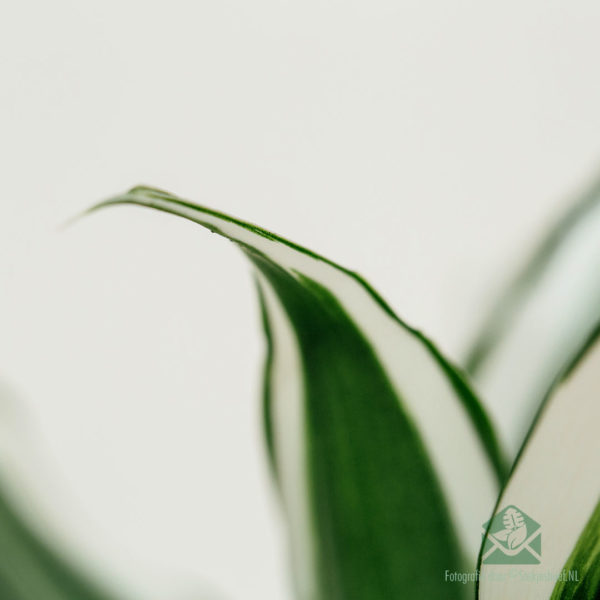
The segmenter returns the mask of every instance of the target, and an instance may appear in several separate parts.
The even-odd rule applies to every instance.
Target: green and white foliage
[[[507,484],[500,497],[497,508],[514,505],[534,516],[542,526],[542,559],[539,565],[527,565],[527,577],[494,577],[495,573],[506,573],[505,565],[482,565],[479,599],[484,600],[503,600],[507,598],[539,598],[591,600],[600,597],[600,520],[598,504],[600,497],[600,437],[598,431],[600,368],[600,342],[596,331],[578,357],[544,403],[515,464]],[[558,581],[547,573],[559,574],[564,572],[562,580]]]
[[[512,460],[519,449],[532,420],[554,380],[572,361],[600,318],[600,191],[600,182],[596,182],[587,192],[564,216],[546,237],[517,277],[500,297],[470,351],[466,366],[498,429],[498,433]]]
[[[263,229],[153,188],[136,187],[91,209],[128,205],[149,208],[187,219],[237,244],[254,270],[266,343],[263,405],[268,457],[286,520],[296,600],[472,599],[474,587],[447,582],[444,573],[474,571],[481,546],[481,523],[494,522],[494,538],[509,554],[526,544],[530,525],[541,526],[542,562],[527,566],[528,577],[493,577],[508,564],[486,564],[480,555],[481,578],[477,591],[480,600],[519,598],[562,600],[591,600],[600,597],[600,437],[597,433],[600,362],[600,278],[600,188],[594,188],[550,236],[491,317],[471,355],[469,366],[502,427],[503,441],[514,454],[524,436],[518,426],[534,422],[507,480],[495,433],[464,375],[444,358],[432,342],[402,321],[361,276]],[[108,600],[31,529],[0,490],[0,599],[5,600]],[[556,581],[546,573],[576,572],[577,579]]]
[[[362,278],[318,255],[262,229],[154,189],[139,187],[96,206],[137,205],[177,215],[199,224],[237,244],[255,268],[268,344],[265,379],[265,419],[270,456],[287,518],[297,597],[303,600],[379,600],[383,598],[455,598],[467,592],[443,581],[444,569],[473,568],[480,543],[480,526],[495,501],[503,474],[501,459],[490,424],[461,374],[438,351],[428,339],[402,322]]]

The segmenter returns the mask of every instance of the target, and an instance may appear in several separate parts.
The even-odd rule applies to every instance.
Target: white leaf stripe
[[[466,554],[472,557],[480,545],[479,528],[496,496],[501,461],[488,423],[460,374],[444,360],[434,346],[420,334],[404,324],[359,276],[317,255],[275,235],[212,210],[196,206],[164,192],[147,188],[135,188],[128,193],[103,203],[98,207],[114,204],[132,204],[149,207],[178,215],[201,224],[244,246],[254,248],[293,274],[301,273],[326,284],[369,341],[404,403],[404,408],[418,429],[446,496]],[[468,481],[479,481],[479,493],[474,493]]]
[[[258,273],[257,278],[265,328],[271,356],[265,371],[265,388],[268,395],[265,404],[267,430],[271,432],[271,451],[287,517],[287,525],[290,530],[291,555],[295,568],[293,574],[298,598],[317,598],[317,593],[314,586],[317,577],[314,561],[315,553],[311,539],[313,526],[311,521],[307,486],[303,483],[308,480],[306,461],[303,452],[303,440],[306,436],[303,400],[303,379],[297,375],[302,371],[297,340],[290,322],[277,296],[262,275]],[[273,398],[285,398],[285,402],[272,401]]]
[[[594,183],[573,208],[569,210],[546,237],[518,276],[501,296],[471,348],[466,365],[497,426],[502,441],[512,459],[520,448],[530,423],[558,374],[563,372],[593,330],[600,316],[600,243],[600,181]]]
[[[505,581],[493,580],[488,575],[501,569],[505,566],[483,564],[479,594],[480,600],[492,600],[510,598],[549,598],[555,585],[555,580],[542,578],[543,574],[550,571],[559,573],[566,564],[597,505],[600,494],[600,476],[597,468],[600,463],[600,439],[597,429],[599,411],[597,393],[600,369],[600,343],[596,342],[586,354],[582,356],[575,367],[569,369],[569,374],[546,401],[522,449],[497,506],[516,505],[541,524],[543,545],[540,565],[527,565],[527,570],[533,574],[531,579],[509,578]]]

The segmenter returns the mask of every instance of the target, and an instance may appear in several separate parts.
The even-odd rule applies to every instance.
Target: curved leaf
[[[600,495],[600,438],[597,427],[600,417],[597,389],[600,378],[600,329],[597,329],[585,345],[587,352],[582,352],[544,404],[521,451],[496,508],[515,505],[541,526],[541,533],[536,545],[528,546],[539,563],[520,567],[521,576],[513,577],[507,576],[512,564],[522,564],[529,559],[528,550],[514,562],[506,564],[490,564],[490,558],[495,549],[484,547],[480,560],[481,570],[479,596],[481,600],[503,600],[507,598],[550,598],[559,575],[574,569],[579,569],[577,576],[586,582],[576,587],[559,583],[552,598],[565,597],[592,600],[598,597],[600,523],[597,506]]]
[[[304,600],[363,600],[387,598],[456,598],[465,592],[444,582],[443,571],[460,569],[463,554],[472,566],[480,543],[479,526],[494,500],[503,474],[502,462],[490,424],[461,374],[445,360],[431,342],[401,321],[361,277],[314,253],[255,226],[151,188],[139,187],[92,208],[129,204],[152,208],[191,220],[235,242],[252,262],[257,276],[268,343],[265,394],[267,441],[288,521],[298,596]]]
[[[500,297],[471,348],[466,365],[498,428],[498,432],[512,458],[520,447],[533,417],[557,376],[573,361],[575,355],[593,330],[600,316],[600,239],[600,181],[594,184],[574,207],[568,211],[544,240],[516,278]]]
[[[557,583],[552,594],[551,600],[586,600],[598,598],[600,594],[600,503],[599,503],[581,535],[572,553],[563,569],[564,575]]]
[[[30,529],[0,490],[0,599],[8,600],[108,600],[113,597],[99,588],[86,577],[82,575],[57,551],[41,539],[40,534]]]
[[[105,590],[81,568],[72,552],[63,552],[61,547],[45,532],[43,526],[31,526],[29,515],[20,508],[27,486],[19,486],[20,492],[8,484],[13,481],[15,472],[22,475],[25,470],[20,468],[25,464],[19,462],[28,448],[17,443],[28,439],[25,429],[18,424],[15,407],[20,407],[20,402],[15,401],[15,392],[0,382],[0,461],[0,599],[5,600],[109,600],[115,597]],[[39,469],[34,469],[35,475],[40,482]]]

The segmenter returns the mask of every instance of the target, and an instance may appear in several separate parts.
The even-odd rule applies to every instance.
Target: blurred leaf
[[[481,580],[479,587],[479,600],[504,600],[508,598],[550,598],[556,581],[544,576],[550,573],[560,573],[564,569],[577,569],[581,580],[578,585],[571,583],[557,585],[553,598],[573,598],[591,600],[600,597],[598,583],[600,579],[600,518],[598,514],[598,501],[600,497],[600,437],[597,432],[600,413],[597,392],[600,379],[600,329],[596,328],[563,377],[559,377],[556,385],[545,401],[530,431],[496,507],[516,506],[541,525],[540,564],[527,566],[529,577],[498,577],[497,565],[489,566],[486,562],[489,552],[484,549],[480,558]]]
[[[455,599],[467,594],[466,586],[453,586],[444,581],[444,571],[473,566],[480,543],[479,527],[494,501],[504,468],[490,424],[461,374],[445,360],[429,340],[403,323],[361,277],[310,251],[255,226],[151,188],[139,187],[92,208],[128,204],[152,208],[191,220],[235,242],[255,267],[268,346],[265,380],[265,416],[268,446],[288,522],[298,597],[304,600],[375,600],[399,598]]]
[[[29,528],[7,500],[6,495],[0,492],[0,599],[5,600],[110,600],[113,596],[103,591],[85,576],[81,574],[54,548],[47,544],[39,533]]]
[[[534,415],[555,379],[573,359],[600,319],[600,253],[600,181],[592,186],[583,196],[558,222],[545,238],[514,280],[501,295],[473,344],[465,366],[491,413],[501,439],[513,458],[520,447]]]

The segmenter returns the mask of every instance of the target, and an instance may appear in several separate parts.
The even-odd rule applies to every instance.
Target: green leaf
[[[497,426],[501,441],[513,458],[518,451],[535,414],[558,374],[570,364],[584,342],[590,335],[600,317],[600,235],[600,182],[596,182],[559,221],[541,243],[514,281],[508,286],[491,312],[470,351],[466,365]]]
[[[82,574],[58,551],[43,540],[39,533],[31,529],[7,499],[7,494],[0,490],[0,599],[5,600],[110,600],[113,596],[103,591]]]
[[[491,543],[484,544],[480,559],[481,577],[478,596],[482,600],[503,600],[508,598],[572,598],[591,600],[599,598],[600,564],[600,520],[598,504],[600,496],[600,438],[597,427],[600,415],[597,392],[600,367],[600,328],[597,328],[545,401],[514,466],[507,484],[495,509],[501,512],[507,507],[516,507],[541,525],[541,538],[529,545],[539,557],[539,564],[523,565],[524,560],[508,559]],[[558,576],[569,577],[575,570],[580,581],[555,582]],[[510,572],[511,565],[519,565],[516,577],[502,576]],[[494,552],[505,564],[491,564]],[[521,559],[530,557],[526,548]],[[492,532],[488,526],[486,541]],[[536,534],[533,528],[526,535]]]
[[[563,578],[557,582],[550,600],[582,600],[595,599],[600,596],[600,503],[599,503],[581,535],[563,570],[564,574]]]
[[[265,376],[265,416],[268,447],[287,518],[297,593],[302,600],[363,600],[389,598],[456,598],[464,595],[466,586],[454,586],[444,581],[444,570],[459,570],[466,565],[473,567],[480,542],[479,526],[496,497],[503,474],[503,464],[491,426],[462,375],[446,361],[431,342],[399,319],[363,278],[310,251],[255,226],[151,188],[139,187],[92,208],[129,204],[152,208],[188,219],[235,242],[253,264],[256,273],[268,346]]]

